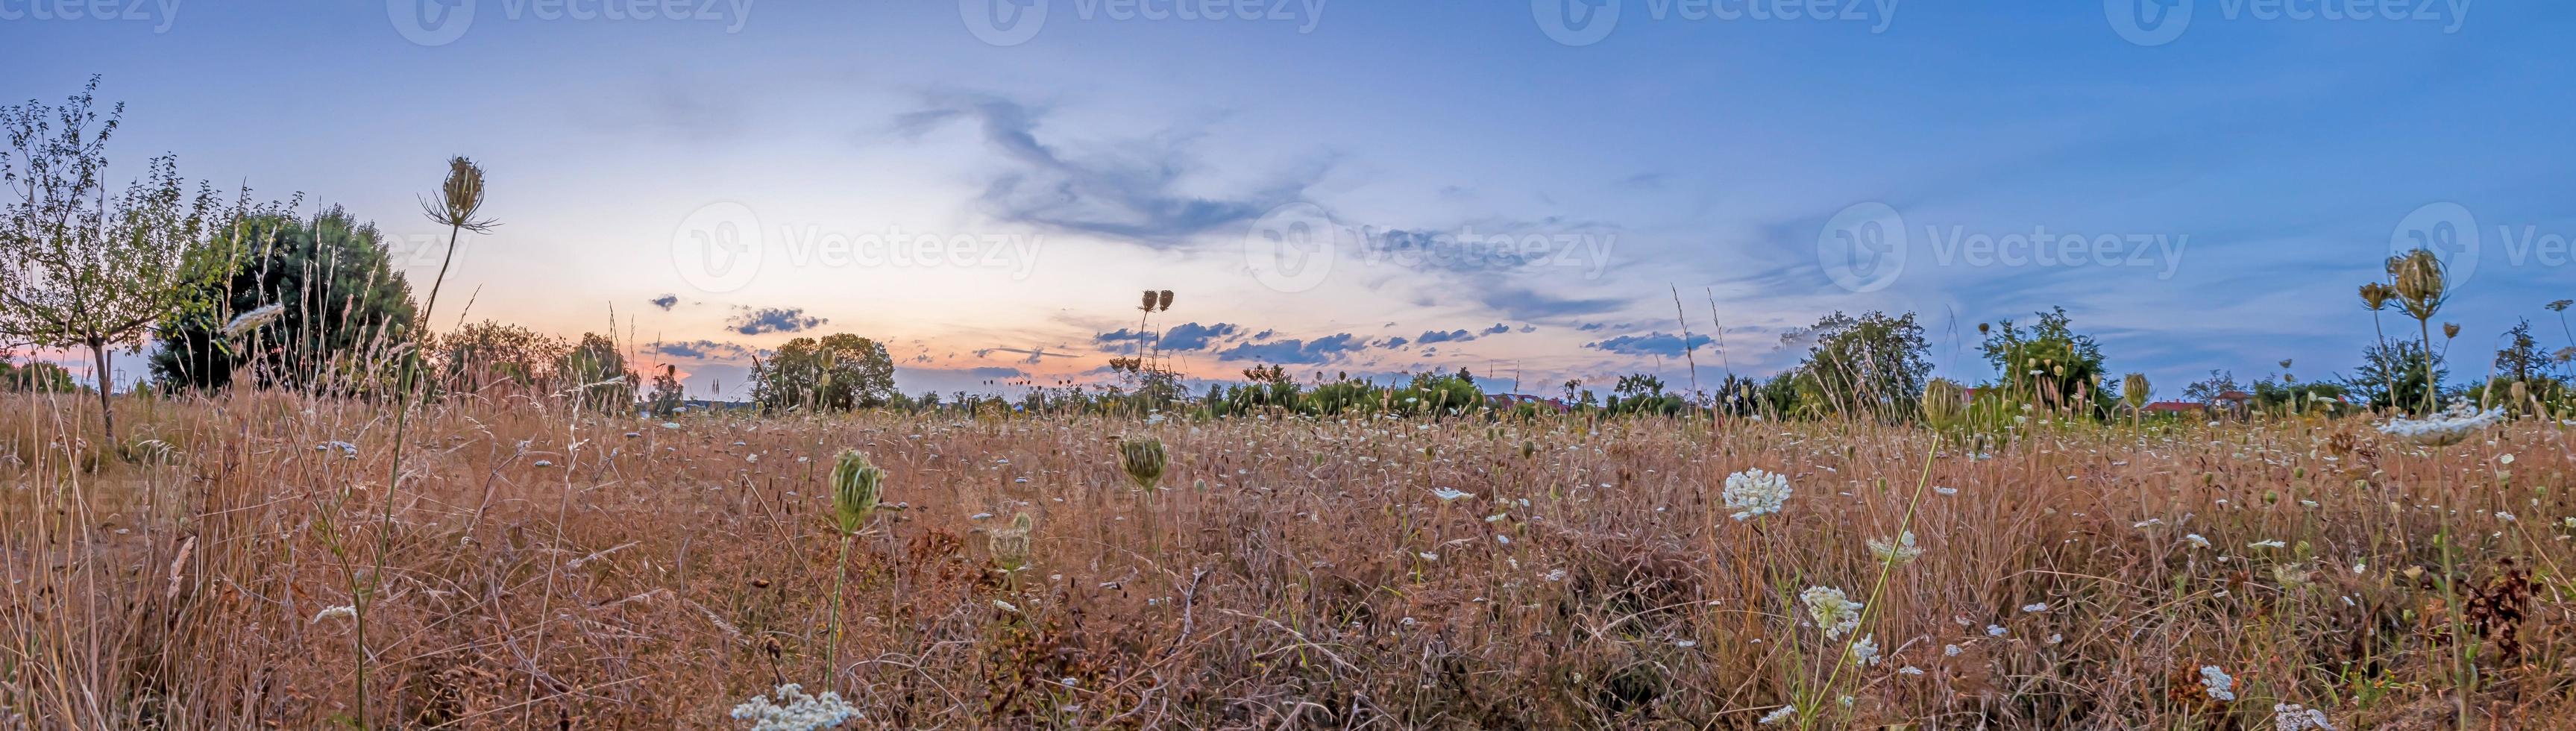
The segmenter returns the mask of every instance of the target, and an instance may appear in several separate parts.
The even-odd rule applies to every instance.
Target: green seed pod
[[[1140,490],[1150,491],[1155,489],[1167,465],[1168,457],[1165,447],[1158,439],[1144,438],[1123,440],[1120,445],[1120,465]]]
[[[1033,531],[1033,519],[1026,511],[1015,515],[1010,526],[992,531],[988,541],[988,547],[997,565],[1007,571],[1017,571],[1028,564],[1031,553],[1031,535]]]
[[[871,464],[865,455],[854,449],[842,452],[830,477],[836,526],[844,533],[854,534],[860,531],[879,508],[884,472]]]

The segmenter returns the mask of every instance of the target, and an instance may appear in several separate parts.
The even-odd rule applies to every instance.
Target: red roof
[[[2183,401],[2166,401],[2152,403],[2146,406],[2146,411],[2153,413],[2196,413],[2201,411],[2205,408],[2203,404],[2197,402]]]

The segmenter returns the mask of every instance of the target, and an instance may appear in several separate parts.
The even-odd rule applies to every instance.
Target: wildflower
[[[2200,667],[2201,682],[2206,692],[2212,699],[2222,701],[2236,701],[2236,694],[2232,691],[2236,680],[2215,665]]]
[[[779,686],[774,690],[775,703],[770,696],[757,696],[735,707],[731,713],[731,718],[752,722],[751,731],[814,731],[836,727],[849,720],[862,716],[857,708],[844,701],[836,692],[826,691],[818,695],[806,695],[799,684],[791,683]]]
[[[2044,612],[2048,610],[2048,606],[2045,602],[2029,604],[2021,607],[2021,611],[2025,613],[2033,613]]]
[[[1902,667],[1897,670],[1898,674],[1913,676],[1920,676],[1925,674],[1925,671],[1911,665]]]
[[[988,548],[996,563],[1006,571],[1016,572],[1029,562],[1031,545],[1030,536],[1033,531],[1033,518],[1026,512],[1016,513],[1008,527],[990,531],[988,539]]]
[[[2280,548],[2286,545],[2283,541],[2276,539],[2270,539],[2246,544],[2250,548]]]
[[[2447,446],[2460,443],[2473,434],[2500,422],[2504,413],[2502,407],[2476,412],[2463,400],[2439,414],[2420,419],[2394,419],[2379,428],[2380,432],[2424,446]]]
[[[1990,624],[1986,627],[1986,632],[1989,636],[1996,637],[2002,637],[2006,635],[2008,630],[2002,626]]]
[[[2498,463],[2505,465],[2510,465],[2514,463],[2516,459],[2515,455],[2509,453],[2498,456]]]
[[[1864,637],[1852,646],[1851,650],[1852,660],[1855,666],[1864,668],[1876,665],[1880,660],[1880,648],[1874,640],[1874,635]]]
[[[1772,725],[1785,720],[1789,720],[1796,715],[1797,711],[1794,705],[1784,705],[1760,718],[1758,722],[1762,725]]]
[[[2207,539],[2195,533],[2196,534],[2188,534],[2184,537],[2186,541],[2199,548],[2208,548],[2212,545]]]
[[[1444,487],[1433,490],[1432,494],[1443,502],[1450,502],[1461,498],[1473,496],[1471,493]]]
[[[2506,522],[2513,522],[2518,519],[2513,513],[2505,511],[2497,511],[2493,514],[2500,520]]]
[[[2296,704],[2276,704],[2274,708],[2274,731],[2337,731],[2322,710],[2309,708]]]
[[[1785,476],[1754,468],[1731,475],[1726,479],[1722,497],[1725,507],[1737,510],[1730,517],[1740,521],[1758,516],[1779,513],[1792,491]]]
[[[1019,609],[1016,605],[1000,599],[996,599],[991,602],[996,609],[1007,612],[1018,613]]]
[[[1953,644],[1945,644],[1943,651],[1944,657],[1957,657],[1965,651],[1960,646]]]
[[[356,612],[354,605],[340,605],[325,608],[315,615],[312,622],[317,624],[329,619],[340,618],[355,618]]]
[[[1874,538],[1866,541],[1868,548],[1882,563],[1897,564],[1907,563],[1919,557],[1923,551],[1916,544],[1915,535],[1910,531],[1903,531],[1893,543]]]
[[[1935,487],[1934,490],[1937,494],[1948,496],[1958,494],[1958,490],[1954,488],[1944,486],[1942,487]]]
[[[1832,587],[1811,586],[1802,592],[1801,600],[1816,625],[1825,631],[1828,639],[1838,638],[1859,627],[1863,603],[1851,601],[1841,589]]]

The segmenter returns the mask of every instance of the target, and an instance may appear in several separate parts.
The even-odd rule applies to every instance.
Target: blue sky
[[[2546,301],[2576,296],[2569,119],[2576,58],[2553,50],[2576,24],[2565,4],[2173,1],[2164,25],[2122,32],[2129,3],[1834,2],[1829,19],[1779,17],[1785,2],[1573,0],[1594,25],[1552,25],[1559,1],[1243,3],[998,0],[1022,25],[976,24],[996,1],[673,3],[692,18],[633,17],[665,3],[424,0],[447,21],[426,31],[416,2],[118,5],[112,18],[62,18],[52,2],[0,0],[0,100],[59,99],[95,73],[129,111],[114,154],[128,168],[166,150],[188,175],[346,206],[392,233],[416,282],[435,272],[438,251],[414,201],[459,153],[486,164],[499,230],[463,248],[448,286],[475,302],[465,318],[507,320],[569,335],[614,327],[651,361],[679,363],[699,392],[738,395],[749,355],[800,335],[850,331],[888,342],[908,391],[1095,378],[1105,358],[1135,346],[1137,290],[1175,289],[1176,306],[1149,321],[1178,367],[1203,378],[1270,361],[1300,373],[1468,368],[1531,392],[1648,369],[1684,384],[1677,289],[1705,383],[1728,371],[1770,373],[1795,360],[1780,335],[1837,309],[1921,312],[1940,373],[1969,381],[1992,376],[1974,354],[1974,324],[2060,305],[2105,345],[2113,372],[2146,371],[2165,397],[2208,368],[2320,378],[2350,369],[2374,331],[2353,294],[2397,240],[2442,235],[2469,279],[2443,318],[2464,326],[2455,353],[2480,353],[2519,316],[2562,343]],[[2385,7],[2429,17],[2355,19],[2352,9]]]

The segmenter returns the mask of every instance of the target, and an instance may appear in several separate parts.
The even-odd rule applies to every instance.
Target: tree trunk
[[[119,454],[123,453],[122,445],[118,441],[113,419],[111,400],[113,385],[108,350],[104,341],[94,339],[88,343],[92,352],[97,391],[102,412],[102,422],[107,442],[116,448]]]

